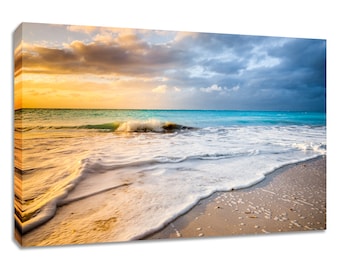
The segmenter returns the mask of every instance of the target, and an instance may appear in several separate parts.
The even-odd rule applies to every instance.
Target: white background
[[[340,189],[337,168],[339,148],[337,141],[337,113],[340,70],[338,66],[340,56],[338,6],[334,0],[312,1],[291,0],[279,1],[242,1],[215,1],[156,0],[86,1],[38,1],[34,0],[18,1],[3,1],[0,9],[1,27],[0,46],[1,88],[0,107],[1,111],[0,192],[0,269],[68,269],[75,268],[98,269],[102,268],[117,269],[175,269],[211,269],[216,268],[233,269],[336,269],[340,264],[336,257],[339,253],[339,196]],[[278,234],[274,235],[232,237],[192,240],[142,241],[130,243],[34,248],[20,248],[13,239],[13,123],[13,46],[13,31],[22,22],[55,23],[85,25],[207,32],[314,38],[327,39],[327,207],[327,230],[323,232]]]

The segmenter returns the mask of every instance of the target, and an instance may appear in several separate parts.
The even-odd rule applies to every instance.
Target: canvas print
[[[240,35],[235,34],[174,31],[34,23],[22,23],[14,33],[14,237],[23,247],[126,242],[140,240],[175,239],[217,237],[320,230],[326,230],[326,40],[308,38]]]

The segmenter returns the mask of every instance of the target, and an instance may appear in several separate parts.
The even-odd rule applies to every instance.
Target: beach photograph
[[[14,237],[22,247],[79,245],[101,243],[144,242],[175,239],[226,237],[246,235],[259,235],[326,230],[326,174],[327,152],[326,123],[326,39],[142,29],[63,24],[21,23],[13,34],[14,74],[14,185]]]

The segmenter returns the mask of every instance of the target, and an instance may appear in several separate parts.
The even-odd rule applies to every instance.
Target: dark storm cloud
[[[251,51],[255,46],[258,46],[265,42],[265,38],[260,36],[233,35],[220,34],[200,33],[195,41],[197,43],[196,45],[200,46],[206,50],[210,51],[214,53],[222,53],[226,49],[232,50],[236,55],[241,55],[246,58],[248,53],[249,55]]]
[[[326,42],[322,40],[298,39],[294,39],[289,42],[283,46],[281,50],[272,50],[268,52],[274,56],[282,58],[282,62],[277,72],[290,73],[296,73],[301,75],[301,79],[305,82],[312,86],[314,85],[325,86],[326,60]]]
[[[202,61],[201,63],[204,67],[210,71],[222,74],[223,75],[236,75],[246,68],[246,62],[244,59],[240,59],[232,61],[219,61],[215,59],[214,60],[210,60]]]
[[[322,40],[261,37],[247,37],[243,38],[234,36],[229,40],[226,36],[218,39],[220,47],[215,37],[213,48],[224,48],[229,50],[233,59],[229,61],[225,59],[221,60],[217,57],[202,61],[201,64],[205,66],[205,69],[217,73],[213,77],[206,81],[205,85],[211,85],[212,81],[223,89],[227,89],[234,85],[239,85],[240,90],[231,95],[221,96],[220,93],[215,93],[215,104],[227,108],[235,107],[235,102],[238,109],[245,109],[314,110],[325,111],[326,69],[326,42]]]
[[[280,64],[269,70],[261,70],[257,73],[252,75],[252,78],[267,74],[268,76],[259,83],[259,87],[263,89],[268,89],[274,92],[278,92],[277,96],[280,100],[291,104],[292,109],[304,108],[308,110],[325,110],[326,70],[326,42],[323,40],[301,39],[291,39],[280,48],[272,49],[268,50],[268,54],[272,56],[280,59]]]

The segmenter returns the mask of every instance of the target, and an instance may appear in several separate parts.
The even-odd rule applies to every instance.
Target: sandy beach
[[[259,183],[251,187],[227,192],[219,192],[201,201],[189,211],[176,219],[161,230],[144,238],[143,240],[161,239],[209,237],[216,237],[248,234],[258,234],[294,231],[321,230],[326,229],[326,157],[322,157],[308,161],[291,165],[276,170]],[[112,213],[112,195],[117,196],[114,191],[107,191],[100,194],[62,206],[55,217],[38,228],[26,234],[21,238],[18,234],[15,238],[25,246],[39,246],[115,242],[115,233],[124,227],[118,212],[104,217],[99,210],[104,207],[109,208],[108,213]],[[126,193],[120,193],[123,197]],[[103,201],[107,202],[104,206]]]
[[[261,182],[251,187],[233,191],[216,193],[200,202],[186,214],[181,216],[160,231],[144,239],[156,239],[210,237],[262,234],[299,231],[326,230],[326,156],[308,161],[283,167],[270,174]]]

